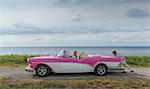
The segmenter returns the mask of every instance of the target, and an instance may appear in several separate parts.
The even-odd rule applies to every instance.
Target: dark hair
[[[116,51],[112,51],[112,53],[118,53]]]

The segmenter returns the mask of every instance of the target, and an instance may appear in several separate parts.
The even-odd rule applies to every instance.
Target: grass
[[[27,64],[26,61],[27,58],[34,57],[33,55],[1,55],[0,58],[0,65],[3,66],[23,66]]]
[[[150,56],[126,56],[126,59],[128,60],[126,60],[129,65],[133,67],[150,67]]]
[[[38,55],[0,55],[0,66],[23,66],[27,65],[26,60],[28,58],[36,56],[40,56]],[[126,56],[127,62],[130,66],[135,67],[150,67],[150,56]]]
[[[0,81],[0,89],[63,89],[61,88],[66,89],[150,89],[150,80],[144,79],[126,79],[122,78],[122,79],[114,77],[110,78],[105,77],[101,77],[97,79],[85,80],[13,80],[10,78],[1,78]]]

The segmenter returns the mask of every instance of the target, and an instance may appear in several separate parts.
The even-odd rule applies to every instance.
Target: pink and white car
[[[35,71],[38,76],[43,77],[49,75],[53,72],[54,73],[80,73],[89,72],[93,72],[97,75],[103,76],[104,75],[107,73],[107,70],[112,69],[119,69],[119,64],[120,66],[121,59],[110,56],[92,55],[85,54],[85,52],[83,52],[80,54],[80,58],[71,58],[70,59],[69,54],[68,55],[67,53],[68,57],[63,57],[63,53],[62,51],[56,56],[45,56],[29,58],[27,59],[28,65],[25,69],[25,70],[29,72],[33,72]]]

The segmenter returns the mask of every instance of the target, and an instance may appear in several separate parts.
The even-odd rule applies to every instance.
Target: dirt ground
[[[9,77],[13,79],[28,79],[30,80],[35,79],[39,80],[37,79],[43,79],[58,80],[63,80],[82,79],[80,80],[85,79],[91,79],[99,77],[100,77],[102,76],[97,76],[93,74],[95,73],[77,73],[73,74],[75,73],[70,74],[66,73],[68,74],[64,73],[66,74],[51,74],[50,76],[46,77],[40,77],[36,76],[36,74],[31,72],[27,72],[23,69],[25,68],[19,67],[12,67],[14,68],[8,67],[0,67],[0,76],[3,77]],[[150,68],[134,68],[134,72],[132,73],[129,72],[131,71],[126,71],[126,73],[121,73],[121,71],[119,70],[108,71],[108,72],[105,77],[113,77],[128,78],[145,78],[150,79]]]

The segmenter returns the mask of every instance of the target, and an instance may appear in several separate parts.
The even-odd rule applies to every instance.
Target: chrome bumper
[[[32,72],[34,72],[34,69],[29,66],[28,65],[25,69],[25,71]]]

